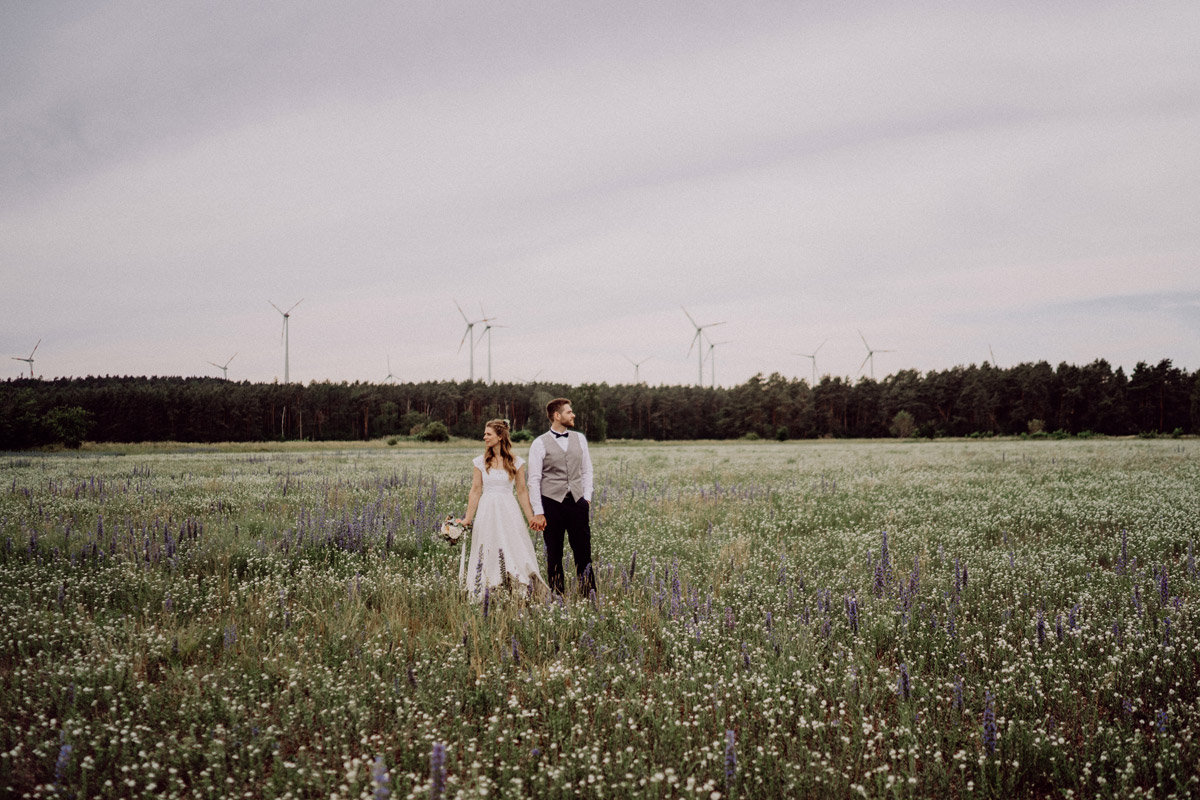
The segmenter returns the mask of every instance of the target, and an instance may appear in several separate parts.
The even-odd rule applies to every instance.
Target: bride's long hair
[[[501,464],[509,476],[510,481],[515,480],[518,470],[513,457],[508,420],[494,419],[487,422],[485,427],[491,428],[499,439],[495,449],[499,453]],[[493,448],[486,448],[484,458],[485,469],[491,469],[494,457]]]

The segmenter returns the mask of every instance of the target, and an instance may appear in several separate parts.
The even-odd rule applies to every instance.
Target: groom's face
[[[569,428],[574,426],[575,414],[569,404],[561,407],[555,414],[555,421],[564,426]]]

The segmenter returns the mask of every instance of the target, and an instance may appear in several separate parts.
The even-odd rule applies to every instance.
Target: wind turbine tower
[[[223,379],[227,381],[228,380],[227,371],[228,366],[231,362],[236,356],[237,352],[226,361],[224,365],[218,364],[215,362],[207,362],[210,364],[222,370],[223,374]]]
[[[711,323],[704,325],[698,325],[688,312],[681,306],[685,314],[691,323],[695,328],[695,334],[692,339],[688,354],[689,356],[693,348],[697,348],[698,360],[698,385],[703,386],[703,369],[704,355],[702,335],[704,330],[707,328],[725,324],[725,322]]]
[[[818,352],[828,340],[827,338],[812,354],[798,353],[793,353],[794,355],[798,355],[810,359],[812,363],[812,383],[809,388],[816,386],[817,374],[817,370],[815,360]]]
[[[40,343],[41,339],[40,338],[31,352],[30,356],[26,358],[16,357],[10,357],[14,360],[24,361],[28,363],[30,368],[30,378],[33,379],[34,375],[33,367],[34,359],[33,357]]]
[[[285,348],[285,358],[284,381],[285,384],[290,382],[289,365],[289,321],[291,312],[304,300],[302,298],[285,312],[269,300],[269,302],[281,315],[283,320],[282,325],[281,341]]]
[[[711,358],[710,369],[712,388],[716,388],[715,377],[715,348],[720,345],[730,343],[727,339],[726,341],[714,342],[710,341],[707,353],[705,357],[706,359]]]
[[[476,324],[489,322],[490,320],[486,318],[475,320],[469,320],[455,299],[455,304],[466,324],[466,328],[463,337],[460,341],[460,345],[457,352],[461,352],[462,345],[470,339],[470,356],[469,361],[470,365],[469,380],[474,382],[474,360],[473,356],[474,350],[475,340],[473,336],[473,329]]]
[[[865,339],[860,329],[859,332],[860,336],[868,352],[868,353],[864,360],[860,366],[860,373],[869,360],[871,367],[870,373],[872,379],[874,379],[873,368],[873,358],[876,353],[896,352],[893,350],[876,350],[872,349]]]
[[[384,380],[385,383],[389,381],[395,382],[395,377],[390,366],[390,355],[388,355],[387,358],[388,373]]]
[[[627,356],[623,356],[635,367],[635,385],[640,384],[640,365],[653,358],[653,356],[649,356],[639,361],[635,362]]]
[[[481,341],[486,334],[488,341],[488,349],[487,360],[488,366],[487,377],[487,381],[490,386],[493,382],[492,375],[492,348],[491,329],[494,327],[508,327],[503,325],[492,325],[490,321],[496,318],[487,318],[481,304],[481,312],[485,317],[478,321],[484,323],[484,329],[478,338]]]

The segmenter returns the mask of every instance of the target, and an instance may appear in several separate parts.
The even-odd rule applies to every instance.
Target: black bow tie
[[[569,431],[567,432],[560,433],[553,431],[550,432],[557,438],[565,438],[569,436]]]

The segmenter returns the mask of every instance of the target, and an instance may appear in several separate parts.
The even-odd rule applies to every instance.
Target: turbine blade
[[[298,301],[290,308],[289,309],[287,313],[290,314],[292,310],[296,307],[301,303],[303,302],[303,297],[302,299]]]
[[[813,356],[815,359],[815,356],[820,350],[824,345],[824,344],[828,342],[828,338],[821,343],[821,344],[814,352]]]
[[[871,358],[872,357],[870,353],[869,353],[867,357],[865,357],[863,361],[860,365],[860,369],[859,372],[861,373],[863,369],[863,368],[866,364]]]
[[[460,344],[456,352],[460,352],[463,345],[467,339],[473,332],[473,323],[468,323],[466,330],[465,330],[463,338],[460,340]]]
[[[33,356],[40,345],[41,340],[40,338],[35,346],[35,347],[31,353],[30,358],[32,359]]]
[[[701,328],[700,327],[686,310],[687,309],[681,306],[681,308],[693,326],[697,328]]]
[[[268,301],[270,305],[282,315],[284,312],[276,305],[271,301]]]
[[[464,321],[470,324],[471,322],[466,316],[461,307],[454,299],[455,306],[459,311],[461,316],[463,317]]]
[[[701,336],[702,330],[698,326],[696,333],[693,337],[688,351],[689,356],[696,344],[697,340],[699,340]]]
[[[234,352],[236,353],[232,356],[230,358],[226,363],[226,367],[230,363],[231,363],[238,353],[239,352]]]
[[[870,347],[862,333],[860,329],[858,331],[866,349],[870,352]]]

